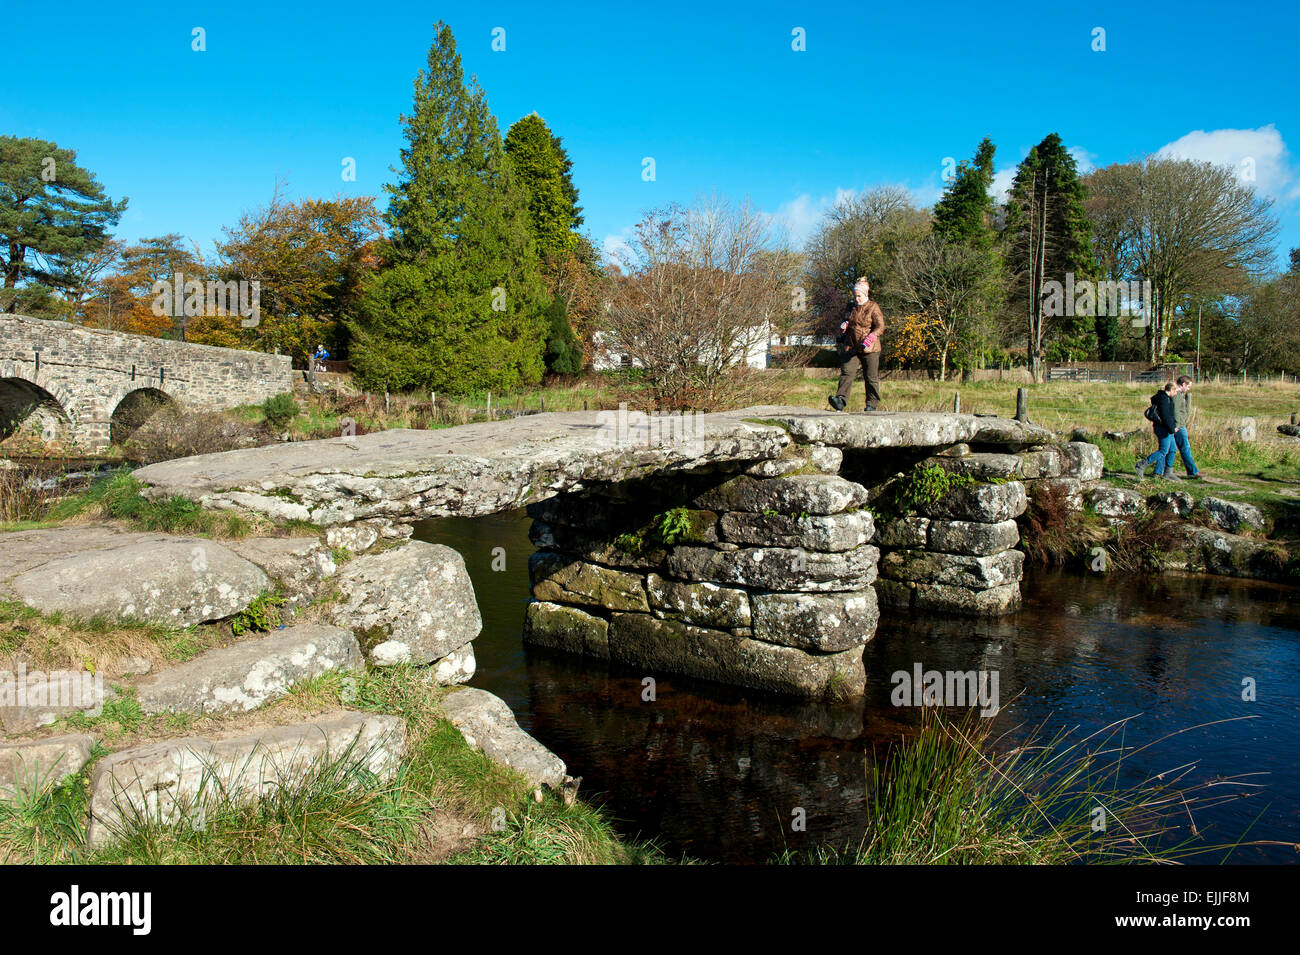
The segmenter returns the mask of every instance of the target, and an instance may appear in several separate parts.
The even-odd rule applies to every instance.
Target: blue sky
[[[177,231],[210,250],[222,227],[268,199],[278,175],[287,178],[292,196],[379,195],[401,146],[399,114],[410,108],[412,83],[441,17],[454,28],[466,73],[476,73],[503,131],[534,109],[566,140],[589,230],[598,244],[613,247],[645,209],[710,192],[750,198],[801,239],[839,192],[887,184],[905,185],[925,205],[940,195],[944,157],[966,158],[986,133],[996,142],[1000,185],[1029,148],[1049,132],[1058,132],[1086,168],[1162,151],[1234,164],[1253,159],[1256,190],[1275,198],[1282,227],[1278,255],[1300,244],[1300,171],[1287,146],[1300,138],[1295,56],[1300,44],[1300,7],[1293,3],[1157,3],[1139,11],[1128,4],[810,4],[757,2],[731,4],[341,3],[127,3],[11,4],[5,15],[6,68],[0,75],[0,132],[49,139],[75,151],[115,198],[131,198],[117,234],[126,240]],[[356,182],[341,179],[343,158],[356,159]],[[194,27],[206,31],[206,52],[191,50]],[[656,180],[642,180],[643,158],[655,158]],[[505,52],[490,49],[496,27],[505,28]],[[791,50],[794,28],[805,30],[806,51]],[[1092,50],[1096,26],[1105,29],[1105,52]]]

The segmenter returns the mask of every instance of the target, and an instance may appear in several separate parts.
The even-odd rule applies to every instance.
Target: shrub
[[[278,592],[264,591],[250,603],[248,607],[230,619],[233,634],[240,635],[249,631],[259,631],[263,632],[278,628],[283,624],[280,608],[286,603],[286,597]]]
[[[146,464],[199,454],[239,449],[257,444],[257,430],[251,425],[233,416],[216,412],[197,412],[178,414],[166,409],[154,415],[137,429],[123,446],[130,459]]]
[[[886,503],[886,508],[900,515],[913,514],[925,506],[934,504],[955,489],[976,483],[969,475],[955,474],[937,465],[918,465],[892,485]]]
[[[279,431],[284,430],[289,424],[300,412],[299,408],[292,395],[288,393],[283,393],[269,398],[263,403],[262,408],[265,421],[273,429]]]

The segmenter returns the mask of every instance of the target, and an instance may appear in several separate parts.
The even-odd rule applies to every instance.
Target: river
[[[1197,761],[1183,785],[1249,773],[1259,788],[1252,796],[1195,812],[1195,823],[1209,844],[1280,841],[1288,845],[1242,845],[1227,856],[1229,862],[1295,863],[1300,842],[1300,621],[1294,589],[1222,578],[1038,573],[1026,578],[1022,612],[996,622],[886,614],[866,651],[867,695],[851,704],[811,703],[659,674],[654,702],[642,700],[642,674],[522,646],[520,630],[528,598],[529,519],[520,511],[481,518],[426,521],[416,527],[416,538],[446,544],[464,555],[484,618],[484,631],[474,643],[479,670],[471,683],[503,697],[527,730],[566,761],[571,774],[583,777],[582,796],[605,807],[626,835],[653,839],[670,855],[725,862],[763,862],[782,850],[857,842],[866,828],[865,772],[873,755],[915,729],[920,710],[891,705],[892,673],[914,669],[997,671],[1002,705],[993,729],[1018,739],[1027,727],[1076,728],[1079,736],[1129,717],[1124,743],[1138,747],[1177,733],[1125,760],[1121,782],[1131,783]],[[1256,700],[1242,700],[1246,680],[1254,681]],[[1219,861],[1222,850],[1195,861]]]

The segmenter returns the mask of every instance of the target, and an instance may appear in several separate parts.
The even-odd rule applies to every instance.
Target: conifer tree
[[[1032,149],[1019,166],[1008,197],[1004,230],[1002,234],[1006,263],[1013,277],[1010,296],[1013,308],[1026,317],[1030,366],[1036,381],[1040,378],[1045,330],[1052,327],[1060,338],[1074,340],[1076,347],[1096,333],[1093,316],[1046,316],[1043,309],[1044,283],[1052,280],[1065,283],[1067,273],[1072,273],[1076,282],[1089,277],[1092,265],[1091,228],[1084,204],[1086,192],[1078,177],[1075,159],[1068,153],[1059,135],[1052,133]],[[1101,328],[1103,339],[1109,341],[1110,329]]]
[[[535,112],[512,125],[505,139],[505,148],[520,179],[529,190],[529,213],[539,253],[543,259],[558,259],[574,251],[578,244],[576,194],[570,178],[566,174],[566,166],[572,166],[559,146],[559,139],[553,135],[542,118]]]
[[[413,112],[403,118],[406,142],[397,184],[387,187],[391,198],[388,219],[392,232],[380,269],[364,290],[352,327],[352,363],[361,382],[371,388],[436,390],[457,394],[484,388],[500,390],[538,381],[543,371],[546,299],[527,207],[527,192],[515,175],[483,92],[474,79],[466,83],[451,28],[439,23],[426,66],[415,79]]]
[[[982,250],[987,250],[992,246],[994,238],[994,206],[989,191],[993,180],[995,147],[990,138],[984,137],[971,161],[964,160],[958,164],[955,177],[933,210],[935,234],[945,242],[960,242]]]

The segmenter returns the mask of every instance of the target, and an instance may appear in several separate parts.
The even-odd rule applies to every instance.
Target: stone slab
[[[442,708],[447,717],[457,728],[471,747],[482,752],[492,762],[507,766],[520,773],[535,785],[545,785],[553,789],[560,789],[568,772],[564,762],[521,728],[506,703],[492,694],[480,689],[466,688],[448,694],[442,701]]]
[[[278,788],[294,787],[332,763],[345,762],[363,767],[384,781],[394,778],[405,747],[405,722],[397,716],[343,712],[325,715],[307,722],[273,727],[254,733],[215,739],[191,737],[146,744],[111,754],[97,763],[90,783],[91,801],[87,840],[92,847],[110,843],[138,820],[169,825],[181,822],[198,825],[220,794],[235,805],[255,804],[259,798]]]
[[[654,673],[677,674],[773,692],[813,698],[857,696],[863,692],[865,677],[861,647],[830,654],[817,654],[705,628],[695,627],[642,614],[613,614],[610,626],[610,653],[612,661]]]
[[[261,638],[243,641],[226,647],[208,651],[191,660],[153,673],[136,685],[136,697],[143,711],[149,714],[166,712],[204,714],[249,711],[286,694],[293,686],[331,671],[360,672],[365,668],[357,641],[350,631],[329,624],[300,624]]]

